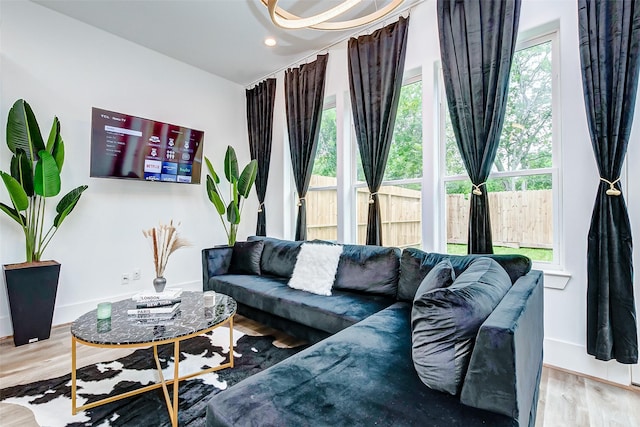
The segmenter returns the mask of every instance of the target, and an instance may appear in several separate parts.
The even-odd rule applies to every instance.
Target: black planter
[[[50,334],[60,271],[60,264],[55,261],[46,261],[42,262],[4,265],[3,267],[7,288],[14,335],[14,344],[18,346],[42,340],[48,339]]]

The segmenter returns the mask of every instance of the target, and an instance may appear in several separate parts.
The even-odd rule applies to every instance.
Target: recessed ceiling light
[[[269,37],[264,40],[264,44],[271,47],[276,45],[277,43],[277,41],[273,38]]]

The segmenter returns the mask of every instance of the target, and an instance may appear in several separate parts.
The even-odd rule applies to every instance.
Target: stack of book
[[[145,292],[134,295],[132,298],[136,303],[136,308],[127,310],[128,319],[139,324],[147,325],[163,325],[172,324],[179,310],[181,301],[181,289],[170,289],[160,293],[154,292]]]

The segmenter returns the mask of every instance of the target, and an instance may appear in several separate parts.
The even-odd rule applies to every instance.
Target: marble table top
[[[113,345],[142,344],[174,339],[183,336],[194,334],[214,327],[226,321],[235,314],[237,307],[236,301],[227,295],[216,293],[215,306],[205,308],[204,303],[203,292],[183,291],[181,297],[179,309],[174,318],[150,323],[145,323],[128,318],[127,310],[136,308],[136,302],[131,299],[119,301],[112,303],[112,313],[110,319],[97,320],[97,308],[79,317],[71,326],[71,334],[82,341],[96,344]]]

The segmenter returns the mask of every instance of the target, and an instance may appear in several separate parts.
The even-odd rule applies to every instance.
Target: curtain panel
[[[317,148],[324,96],[325,79],[328,54],[318,55],[316,61],[302,65],[296,68],[288,69],[285,73],[285,97],[288,133],[292,164],[295,182],[299,200],[298,205],[295,240],[306,240],[307,233],[306,220],[306,206],[305,197],[309,184]]]
[[[509,75],[516,41],[521,1],[517,0],[437,0],[437,11],[441,56],[447,102],[455,136],[461,156],[473,186],[470,201],[468,244],[468,254],[493,254],[491,227],[486,183],[496,156],[503,124],[508,92]]]
[[[377,193],[382,182],[392,139],[403,76],[409,19],[400,17],[398,21],[367,35],[350,39],[348,43],[348,65],[351,100],[356,136],[365,177],[370,194],[368,212],[366,245],[382,245],[382,230],[380,206]]]
[[[584,95],[591,140],[600,178],[588,236],[587,339],[587,352],[600,360],[616,359],[620,363],[633,364],[638,362],[638,343],[633,288],[632,236],[626,203],[619,184],[619,180],[629,141],[637,93],[640,62],[640,4],[636,1],[610,1],[578,0],[579,41]]]
[[[246,89],[246,105],[249,143],[251,159],[256,159],[258,163],[258,169],[255,184],[259,204],[256,230],[256,236],[266,236],[266,212],[264,204],[266,193],[269,172],[272,143],[273,113],[275,97],[276,79],[272,78],[263,81],[251,89]]]

